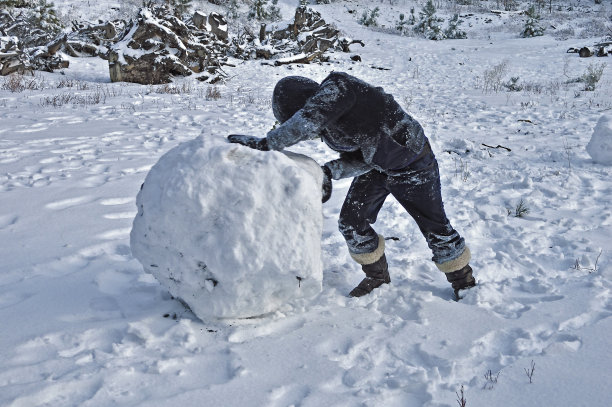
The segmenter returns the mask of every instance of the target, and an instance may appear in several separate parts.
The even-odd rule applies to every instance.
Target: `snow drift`
[[[216,317],[250,317],[270,312],[292,299],[309,297],[321,292],[322,273],[321,250],[322,218],[321,189],[322,173],[317,163],[308,157],[290,153],[256,151],[236,144],[216,143],[201,136],[169,151],[152,167],[137,197],[138,210],[131,233],[131,246],[133,254],[142,264],[171,294],[185,302],[199,318]]]
[[[595,162],[606,165],[612,165],[612,116],[603,115],[599,120],[593,132],[591,139],[587,145],[586,150]]]

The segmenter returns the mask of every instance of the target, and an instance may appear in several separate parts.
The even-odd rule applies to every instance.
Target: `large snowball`
[[[267,313],[294,299],[314,296],[321,291],[322,275],[321,249],[322,215],[321,193],[322,173],[316,162],[307,157],[291,153],[263,152],[219,140],[215,142],[199,137],[194,140],[180,145],[165,154],[150,171],[137,198],[138,213],[134,221],[131,236],[131,250],[147,272],[154,275],[172,294],[186,302],[199,318],[216,317],[248,317]]]
[[[606,165],[612,165],[612,116],[608,116],[604,115],[599,119],[592,135],[591,139],[586,148],[587,151],[595,162]]]

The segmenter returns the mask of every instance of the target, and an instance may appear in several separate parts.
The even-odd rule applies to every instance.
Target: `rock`
[[[208,17],[208,23],[206,28],[219,39],[224,41],[228,40],[228,26],[227,22],[221,14],[215,13],[211,13]]]
[[[198,29],[204,29],[207,22],[207,16],[204,12],[196,11],[193,16],[192,19],[194,26]]]
[[[594,55],[594,54],[593,50],[588,47],[582,47],[579,51],[579,56],[582,58],[590,57]]]
[[[137,197],[138,210],[130,237],[132,253],[142,264],[146,272],[150,273],[174,296],[185,302],[200,319],[250,317],[272,312],[285,304],[317,295],[321,291],[322,275],[321,249],[322,217],[321,191],[322,173],[317,163],[310,158],[292,153],[263,152],[201,136],[169,151],[152,167]]]

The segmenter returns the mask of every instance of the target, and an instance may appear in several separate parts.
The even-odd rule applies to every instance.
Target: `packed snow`
[[[181,144],[162,156],[148,174],[136,201],[138,210],[131,233],[131,250],[134,257],[174,296],[181,299],[200,319],[259,316],[276,310],[283,304],[297,299],[313,297],[321,291],[322,271],[321,255],[322,213],[321,195],[322,171],[316,162],[306,156],[276,152],[266,153],[212,138],[208,134]]]
[[[457,407],[462,394],[467,406],[609,406],[612,316],[612,167],[596,162],[586,149],[594,135],[606,137],[612,103],[612,70],[608,65],[592,92],[578,79],[607,59],[566,54],[567,49],[601,43],[610,14],[609,2],[571,1],[574,11],[543,10],[545,36],[519,38],[525,18],[517,13],[490,13],[498,1],[478,2],[487,6],[462,6],[453,1],[439,11],[446,20],[459,9],[468,39],[436,41],[398,34],[393,28],[399,14],[422,9],[423,1],[393,2],[338,1],[316,7],[329,22],[366,45],[352,44],[350,54],[333,53],[329,63],[275,67],[258,61],[235,61],[227,82],[213,87],[188,78],[161,87],[109,82],[108,62],[96,58],[70,59],[70,69],[27,77],[28,89],[12,93],[4,77],[0,83],[0,406],[11,406],[323,406]],[[333,71],[343,71],[383,88],[421,123],[438,159],[447,216],[469,244],[477,285],[455,303],[449,283],[430,260],[431,253],[414,222],[392,198],[384,204],[374,228],[385,237],[392,282],[361,299],[346,296],[364,275],[351,259],[336,222],[351,179],[334,182],[333,197],[322,206],[323,220],[321,246],[322,290],[313,297],[279,303],[276,310],[254,318],[198,318],[145,269],[130,250],[130,234],[137,212],[136,197],[152,168],[171,149],[202,136],[216,148],[240,148],[224,143],[229,133],[263,136],[275,125],[270,102],[273,86],[283,76],[300,75],[320,81]],[[64,13],[94,18],[110,11],[111,2],[55,1]],[[315,139],[290,148],[321,164],[338,156]],[[358,24],[363,9],[381,7],[378,28]],[[268,183],[252,196],[264,202],[273,186]],[[281,0],[284,17],[291,16],[290,0]],[[278,159],[257,151],[257,157],[273,162]]]
[[[590,140],[586,148],[589,154],[595,162],[606,165],[612,165],[612,116],[604,115],[598,120]]]

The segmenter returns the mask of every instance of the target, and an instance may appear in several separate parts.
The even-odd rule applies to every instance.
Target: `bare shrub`
[[[515,217],[521,218],[530,213],[530,210],[526,205],[523,199],[522,198],[516,206],[515,206],[513,210],[507,208],[507,212],[509,216],[512,215]]]
[[[545,87],[545,92],[549,95],[553,96],[557,95],[561,88],[561,82],[558,80],[551,80]]]
[[[104,95],[106,97],[115,97],[122,96],[123,94],[123,87],[113,86],[108,86],[108,85],[103,88],[100,88],[100,90]]]
[[[176,85],[171,83],[169,84],[165,84],[153,87],[153,92],[160,94],[171,94],[175,95],[180,94],[188,94],[192,93],[193,89],[191,84],[187,83],[183,83],[182,85]]]
[[[18,92],[22,92],[26,90],[39,90],[44,88],[44,79],[34,76],[27,76],[20,74],[12,74],[3,78],[3,82],[0,88],[4,90],[8,90],[14,93]]]
[[[597,272],[599,271],[598,264],[600,258],[602,254],[603,250],[600,249],[599,253],[595,261],[595,263],[593,267],[586,267],[581,265],[578,259],[575,260],[575,265],[574,263],[573,269],[582,271],[585,270],[589,272],[590,273]]]
[[[468,169],[468,165],[464,162],[462,158],[459,158],[458,163],[456,159],[455,162],[455,177],[460,177],[460,178],[463,182],[467,182],[471,174],[471,173]]]
[[[554,38],[562,40],[567,40],[575,36],[575,31],[573,27],[566,27],[556,30],[551,30],[550,33]]]
[[[482,89],[484,93],[488,93],[492,91],[497,93],[504,88],[503,78],[507,74],[508,70],[508,60],[503,60],[503,61],[494,66],[490,68],[485,70],[479,84]]]
[[[527,368],[524,369],[526,374],[529,379],[529,383],[533,383],[533,379],[535,371],[535,363],[532,359],[531,364],[531,365],[529,369]]]
[[[601,64],[590,64],[587,68],[587,70],[579,80],[584,83],[584,89],[582,90],[589,91],[595,91],[596,85],[600,80],[606,67],[606,63]]]
[[[57,88],[75,88],[78,90],[88,90],[90,85],[86,82],[81,81],[77,80],[65,79],[63,79],[58,83]]]
[[[485,389],[492,390],[497,383],[498,381],[499,376],[501,372],[498,372],[495,374],[492,373],[492,370],[488,370],[484,375],[486,382],[483,388]]]
[[[544,90],[544,85],[538,83],[532,82],[526,82],[522,85],[524,91],[536,94],[541,94]]]
[[[466,407],[467,400],[466,400],[464,391],[464,387],[462,384],[460,391],[458,392],[456,392],[457,398],[457,402],[459,407]]]
[[[67,92],[52,96],[44,97],[39,104],[44,107],[61,107],[68,104],[72,104],[74,106],[78,105],[87,106],[105,103],[106,99],[106,95],[99,88],[94,92],[82,95]]]
[[[596,37],[600,36],[607,31],[607,24],[605,19],[599,18],[593,18],[593,19],[579,23],[579,28],[583,28],[578,35],[578,37],[583,39]]]
[[[215,86],[207,88],[205,96],[206,100],[219,100],[222,96],[220,90]]]

